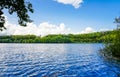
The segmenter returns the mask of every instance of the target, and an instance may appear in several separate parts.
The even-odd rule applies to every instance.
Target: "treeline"
[[[113,40],[115,36],[114,34],[116,33],[113,31],[107,31],[105,32],[98,32],[86,34],[74,34],[76,35],[72,34],[65,35],[61,34],[53,35],[48,35],[43,37],[32,35],[18,35],[4,36],[0,36],[0,43],[97,43],[110,42],[108,43],[113,42]]]

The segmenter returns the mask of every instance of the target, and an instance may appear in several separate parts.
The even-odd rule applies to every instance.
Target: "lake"
[[[0,47],[0,77],[117,77],[117,74],[120,73],[120,68],[116,65],[106,61],[100,56],[99,52],[100,52],[99,50],[105,46],[102,44],[4,44],[6,43],[2,44],[1,42]]]

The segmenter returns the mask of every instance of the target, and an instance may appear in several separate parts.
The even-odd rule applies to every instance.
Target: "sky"
[[[4,10],[5,15],[6,17],[6,21],[7,21],[5,25],[7,28],[8,29],[1,32],[0,31],[0,35],[24,35],[29,34],[40,35],[44,36],[50,34],[67,34],[71,33],[75,34],[82,33],[87,33],[99,31],[112,30],[116,28],[115,24],[112,22],[114,22],[114,18],[120,16],[120,0],[27,0],[30,1],[32,3],[34,11],[34,13],[29,13],[29,15],[34,22],[30,23],[29,22],[27,27],[22,27],[18,25],[16,14],[10,15],[8,14],[7,10]]]

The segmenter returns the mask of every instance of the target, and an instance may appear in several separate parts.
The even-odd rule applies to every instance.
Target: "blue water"
[[[120,73],[120,68],[104,60],[99,54],[99,49],[105,47],[101,44],[0,44],[0,77],[117,77],[117,74]]]

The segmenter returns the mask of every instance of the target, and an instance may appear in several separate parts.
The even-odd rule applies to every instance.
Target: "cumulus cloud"
[[[54,0],[57,1],[59,3],[61,3],[71,5],[76,8],[79,8],[80,7],[82,2],[84,1],[82,0]]]
[[[59,25],[48,23],[50,22],[43,22],[38,25],[37,25],[33,23],[27,23],[28,26],[27,27],[23,27],[18,25],[12,24],[7,20],[7,16],[6,19],[5,28],[6,26],[7,30],[0,31],[0,35],[32,35],[41,36],[45,36],[49,34],[82,34],[96,32],[93,28],[89,27],[87,27],[83,30],[79,32],[73,32],[70,28],[66,28],[66,25],[64,23],[60,23]],[[98,31],[107,31],[110,29],[101,29]]]
[[[86,27],[88,28],[84,28],[86,29],[80,32],[82,34],[86,33],[90,33],[95,32],[91,27]]]
[[[49,34],[79,34],[90,33],[95,32],[94,29],[93,29],[90,27],[84,28],[86,29],[80,32],[73,32],[70,28],[66,28],[66,25],[64,23],[60,23],[59,25],[52,24],[48,22],[43,22],[38,25],[37,25],[33,23],[27,23],[28,26],[27,27],[23,27],[18,25],[12,24],[6,20],[5,26],[7,29],[8,30],[4,30],[0,32],[0,35],[32,35],[41,36],[45,36]]]
[[[44,22],[39,24],[40,25],[37,25],[33,23],[27,23],[28,26],[27,27],[23,27],[18,25],[12,24],[7,21],[5,24],[5,26],[7,29],[8,30],[4,30],[0,32],[0,35],[32,35],[41,36],[45,36],[49,34],[84,34],[89,33],[96,32],[93,28],[89,27],[87,27],[83,30],[79,32],[73,32],[70,28],[66,28],[66,25],[63,23],[62,23],[58,25],[52,24],[48,22]],[[110,29],[100,29],[99,31],[101,32],[102,31],[107,31]]]
[[[41,35],[54,34],[69,34],[70,32],[70,28],[66,28],[64,23],[62,23],[58,25],[51,24],[47,22],[42,22],[44,23],[41,23],[38,27],[41,33]]]
[[[50,34],[69,34],[70,33],[70,29],[65,27],[65,24],[64,23],[58,24],[60,25],[55,25],[48,22],[44,22],[39,24],[41,25],[37,25],[33,23],[29,23],[27,24],[28,26],[27,27],[23,27],[18,25],[12,24],[7,21],[5,25],[5,28],[6,26],[7,30],[2,30],[4,31],[0,32],[0,35],[26,35],[30,34],[31,35],[44,36]]]
[[[11,24],[6,18],[5,28],[6,26],[7,30],[0,31],[0,35],[32,35],[41,36],[45,36],[49,34],[79,34],[90,33],[95,32],[93,28],[89,27],[85,28],[85,30],[83,30],[80,32],[73,32],[69,27],[68,29],[64,23],[60,23],[59,25],[48,23],[50,22],[43,22],[38,25],[37,25],[33,23],[27,23],[28,26],[27,27],[23,27],[15,24]],[[100,31],[104,31],[102,30],[107,31],[104,29],[100,29]]]

